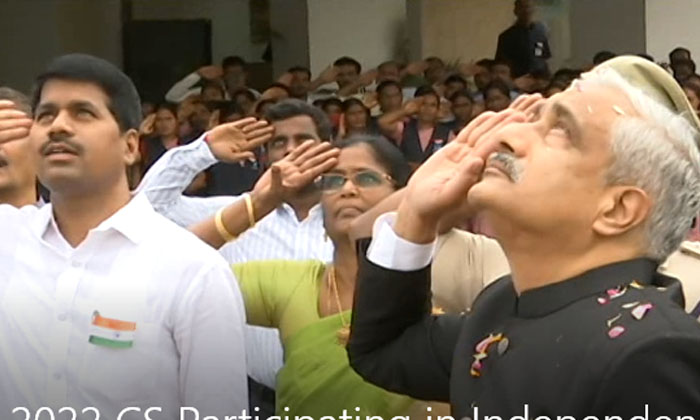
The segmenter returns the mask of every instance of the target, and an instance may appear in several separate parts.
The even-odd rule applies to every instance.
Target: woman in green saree
[[[336,165],[322,175],[315,185],[320,189],[326,234],[335,246],[332,264],[315,261],[265,261],[240,264],[233,267],[243,295],[249,324],[279,328],[284,350],[284,365],[277,377],[277,391],[276,411],[278,415],[309,416],[319,419],[323,416],[379,416],[387,420],[400,415],[409,415],[415,419],[430,414],[425,404],[406,397],[390,393],[366,382],[350,368],[345,349],[351,314],[357,269],[355,246],[349,235],[351,221],[405,184],[410,173],[410,168],[397,148],[381,137],[359,136],[346,139],[334,145],[340,150]],[[252,208],[257,209],[254,199]]]

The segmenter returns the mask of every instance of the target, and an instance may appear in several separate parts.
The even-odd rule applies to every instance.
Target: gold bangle
[[[254,209],[252,199],[250,194],[246,193],[244,196],[249,222],[249,228],[251,228],[255,226],[256,222],[254,211]]]
[[[226,207],[222,207],[222,208],[218,210],[215,216],[215,224],[217,231],[224,241],[227,243],[235,239],[236,237],[235,235],[231,234],[225,226],[222,219],[223,217],[223,212]]]

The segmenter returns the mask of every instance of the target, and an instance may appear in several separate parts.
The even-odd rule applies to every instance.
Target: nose
[[[343,185],[340,190],[340,193],[341,197],[353,197],[357,195],[358,193],[358,189],[354,182],[353,182],[351,178],[348,178]]]
[[[494,135],[497,140],[499,151],[504,151],[512,153],[517,157],[521,157],[525,155],[533,143],[540,136],[535,123],[523,122],[513,122],[504,126]]]
[[[69,113],[66,111],[59,111],[53,119],[49,128],[49,134],[56,134],[60,133],[73,135],[73,127],[71,123]]]

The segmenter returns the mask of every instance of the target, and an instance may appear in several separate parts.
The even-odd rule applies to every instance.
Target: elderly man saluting
[[[620,57],[593,70],[566,91],[545,101],[533,97],[502,113],[483,115],[468,126],[451,145],[432,157],[412,178],[397,213],[384,215],[376,221],[372,244],[363,243],[351,338],[348,349],[351,365],[367,380],[392,391],[423,399],[451,401],[454,418],[482,416],[599,416],[686,416],[700,413],[700,324],[683,311],[683,297],[679,281],[656,272],[658,265],[677,249],[700,206],[700,157],[697,146],[699,124],[676,82],[657,65],[634,57]],[[440,215],[464,202],[487,217],[508,259],[512,274],[493,283],[479,295],[469,315],[430,315],[430,267]]]

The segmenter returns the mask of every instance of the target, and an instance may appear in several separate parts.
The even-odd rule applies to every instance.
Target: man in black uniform
[[[496,59],[505,61],[510,64],[514,78],[535,72],[548,72],[547,59],[552,58],[545,27],[542,23],[533,21],[534,7],[533,0],[516,0],[514,10],[517,20],[512,26],[499,35],[496,55]]]
[[[384,388],[421,399],[450,401],[454,418],[570,416],[578,420],[588,417],[700,416],[700,325],[682,310],[683,296],[678,280],[656,273],[657,265],[678,247],[700,206],[700,155],[696,147],[699,123],[678,85],[663,69],[639,57],[619,57],[601,65],[564,92],[544,101],[536,96],[521,99],[509,110],[476,118],[452,143],[429,159],[413,176],[396,214],[383,215],[376,221],[372,244],[360,243],[361,261],[348,351],[351,365],[365,379]],[[480,210],[490,223],[508,259],[512,274],[493,283],[479,295],[469,315],[430,315],[430,264],[440,215],[466,201],[473,210]]]

